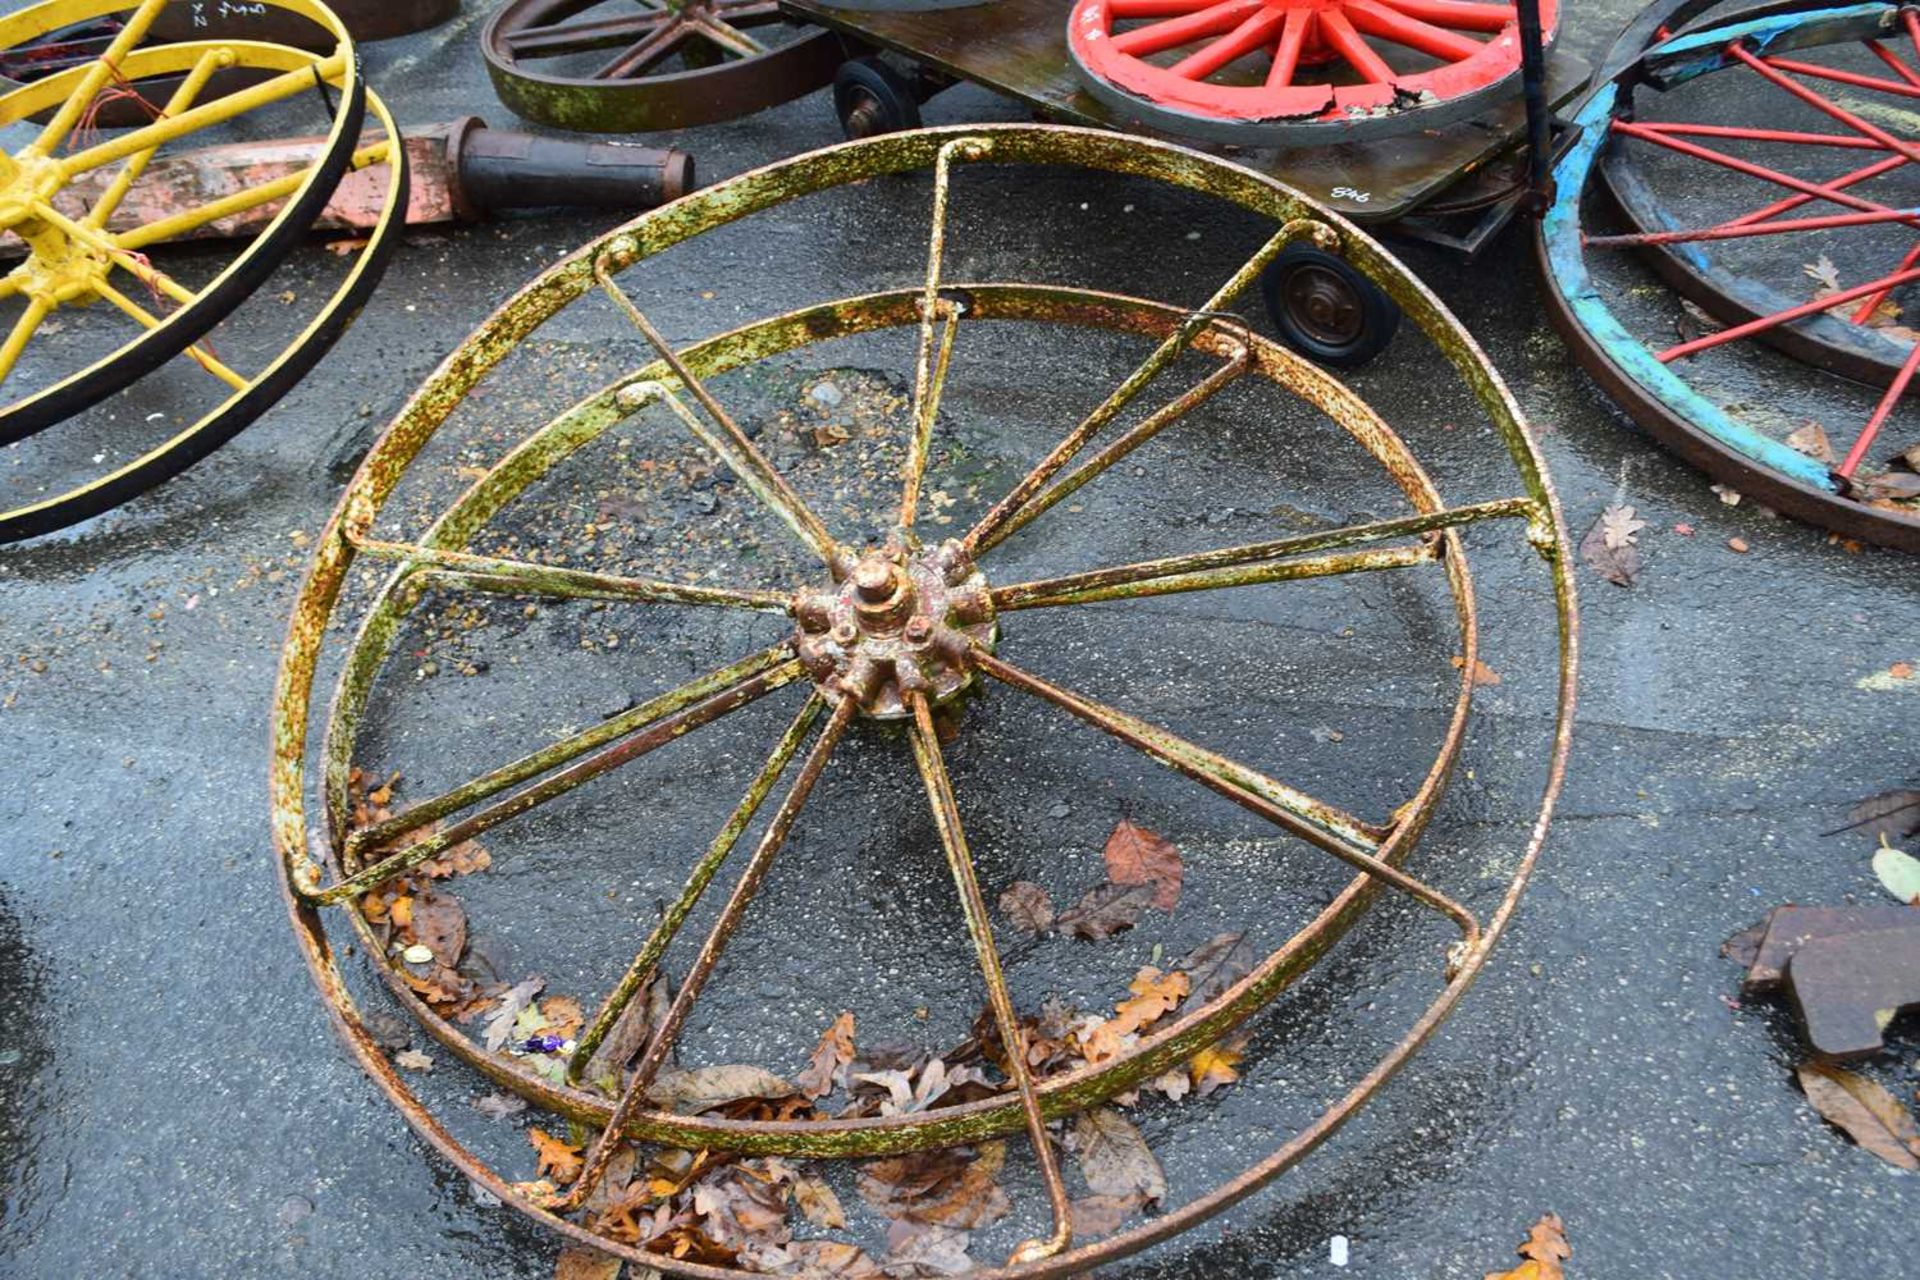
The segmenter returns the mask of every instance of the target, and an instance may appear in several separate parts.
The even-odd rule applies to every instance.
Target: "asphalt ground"
[[[1611,410],[1545,323],[1529,243],[1516,232],[1473,266],[1412,249],[1405,257],[1478,339],[1538,430],[1576,541],[1610,503],[1636,507],[1645,566],[1629,589],[1581,571],[1582,701],[1567,789],[1535,880],[1481,982],[1414,1064],[1326,1148],[1221,1219],[1107,1272],[1132,1277],[1475,1277],[1502,1267],[1541,1212],[1562,1215],[1579,1277],[1898,1275],[1912,1264],[1914,1184],[1817,1120],[1790,1078],[1804,1053],[1782,1009],[1743,1003],[1719,942],[1778,903],[1875,901],[1866,840],[1823,836],[1853,799],[1913,776],[1916,684],[1883,674],[1920,657],[1912,562],[1724,501]],[[461,337],[533,274],[619,218],[569,213],[409,235],[373,302],[324,365],[259,423],[188,475],[82,528],[0,552],[0,1269],[10,1276],[550,1276],[554,1246],[428,1152],[335,1043],[288,933],[267,841],[266,730],[277,652],[308,548],[378,428]],[[1427,767],[1448,700],[1458,639],[1438,580],[1381,576],[1010,617],[1002,653],[1361,811],[1385,814]],[[796,1066],[834,1013],[854,1006],[866,1037],[952,1044],[978,1008],[963,933],[903,746],[871,725],[856,731],[703,1005],[682,1060]],[[950,754],[988,891],[1025,876],[1066,900],[1098,879],[1105,832],[1123,812],[1178,838],[1190,871],[1180,908],[1099,945],[1053,939],[1012,949],[1015,997],[1111,1004],[1135,967],[1236,928],[1276,945],[1344,879],[1145,762],[1002,691],[968,707]],[[778,636],[758,627],[489,600],[464,624],[436,601],[378,685],[358,758],[425,792]],[[607,985],[794,705],[769,703],[487,841],[495,867],[459,882],[477,940],[500,971],[588,999]],[[995,582],[1282,533],[1399,509],[1376,470],[1270,391],[1244,387],[1006,547]],[[1445,926],[1390,902],[1256,1025],[1244,1081],[1206,1100],[1141,1107],[1180,1202],[1256,1162],[1374,1062],[1437,989]],[[1075,281],[1156,298],[1196,302],[1263,234],[1246,216],[1133,183],[1016,172],[955,189],[954,275]],[[1490,667],[1456,781],[1413,865],[1479,909],[1498,899],[1535,806],[1551,718],[1552,607],[1538,560],[1487,530],[1470,541]],[[814,300],[912,283],[921,267],[925,185],[873,183],[772,212],[635,269],[633,293],[676,341]],[[685,468],[688,451],[638,430],[568,463],[502,520],[501,532],[628,564],[805,581],[805,568],[738,487]],[[961,528],[1139,353],[1120,339],[1009,325],[957,356],[932,477]],[[912,339],[896,331],[804,352],[719,386],[786,456],[795,484],[850,524],[884,507]],[[546,326],[430,449],[387,517],[407,529],[533,423],[644,356],[610,309],[583,309]],[[1409,332],[1353,382],[1459,501],[1510,493],[1512,469],[1434,353]],[[478,64],[470,13],[454,27],[368,49],[369,74],[409,123],[476,112],[506,126]],[[824,94],[746,120],[659,139],[694,151],[707,181],[838,139]],[[518,1130],[472,1113],[476,1085],[443,1055],[424,1092],[514,1178],[532,1174]],[[1788,417],[1849,413],[1785,368],[1757,365],[1750,398]],[[1031,1169],[1016,1145],[1005,1180],[1023,1209],[975,1242],[988,1259],[1034,1228]],[[1023,117],[964,87],[929,104],[930,124]],[[1869,1071],[1910,1098],[1920,1053],[1909,1022]],[[1568,43],[1595,54],[1630,11],[1608,2],[1569,15]],[[283,268],[284,291],[311,297],[340,267],[316,244]],[[811,394],[825,380],[847,397],[838,413]],[[145,419],[141,392],[107,410]]]

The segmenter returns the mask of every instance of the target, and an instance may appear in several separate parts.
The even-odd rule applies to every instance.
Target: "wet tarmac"
[[[1914,1184],[1820,1123],[1791,1082],[1797,1032],[1776,1007],[1744,1005],[1719,942],[1778,903],[1874,902],[1869,841],[1823,836],[1853,799],[1915,776],[1920,684],[1874,677],[1920,656],[1913,562],[1723,501],[1609,409],[1546,325],[1527,240],[1515,233],[1471,267],[1419,249],[1404,255],[1478,338],[1538,429],[1576,540],[1611,502],[1646,519],[1642,576],[1623,590],[1582,569],[1582,708],[1565,798],[1534,882],[1482,980],[1411,1068],[1326,1148],[1224,1217],[1105,1273],[1125,1277],[1476,1277],[1501,1268],[1541,1212],[1562,1215],[1578,1278],[1899,1275],[1915,1256]],[[536,271],[619,219],[577,214],[410,235],[367,312],[315,375],[231,445],[174,483],[84,527],[0,555],[0,1275],[549,1277],[554,1246],[428,1152],[337,1045],[289,936],[267,839],[266,728],[278,649],[308,547],[378,428],[460,337]],[[1155,611],[1134,629],[1118,610],[1038,629],[1046,673],[1083,672],[1099,697],[1168,715],[1193,736],[1239,734],[1355,806],[1394,803],[1445,685],[1444,595],[1375,584]],[[926,822],[886,807],[910,782],[896,745],[869,734],[823,797],[846,825],[798,844],[788,928],[750,931],[703,1009],[699,1060],[803,1054],[856,973],[875,970],[871,1025],[948,1002],[970,977],[940,872],[920,877],[896,850],[929,847]],[[1272,873],[1246,822],[1196,810],[1138,760],[1035,725],[999,695],[968,716],[1012,742],[1043,743],[1042,764],[1009,771],[994,746],[954,746],[962,793],[985,814],[974,838],[990,886],[1030,872],[1064,896],[1097,872],[1104,829],[1124,809],[1183,832],[1193,869],[1181,913],[1104,954],[1123,970],[1227,928],[1279,927],[1340,878]],[[1298,1107],[1356,1076],[1431,995],[1441,930],[1395,909],[1257,1029],[1262,1065],[1211,1108],[1153,1110],[1148,1125],[1182,1199],[1260,1160],[1299,1122]],[[600,989],[627,957],[580,946],[591,922],[636,917],[677,871],[633,855],[623,831],[710,830],[733,792],[674,757],[603,800],[491,845],[501,874],[468,904],[578,995]],[[398,671],[368,761],[453,778],[515,731],[538,736],[606,714],[697,658],[646,631],[624,631],[629,657],[577,647],[587,621],[556,619],[487,635],[489,667],[468,680]],[[667,333],[688,339],[798,302],[913,281],[915,192],[876,184],[715,237],[639,286]],[[1421,855],[1476,905],[1496,899],[1532,803],[1551,705],[1550,610],[1537,562],[1490,554],[1478,581],[1501,685],[1481,691],[1478,736]],[[987,197],[960,218],[955,260],[981,274],[1018,262],[1151,297],[1192,298],[1259,242],[1253,222],[1114,185],[1035,180],[982,193],[1027,201],[1032,217],[968,241],[995,210]],[[1290,442],[1257,438],[1226,405],[1225,436],[1274,468],[1271,491],[1200,448],[1165,482],[1141,475],[1047,549],[1075,567],[1137,556],[1164,500],[1183,546],[1386,507],[1367,481]],[[1010,333],[954,388],[944,472],[964,516],[968,479],[985,482],[1116,368],[1114,351]],[[1449,494],[1495,497],[1509,474],[1432,357],[1406,336],[1354,385],[1404,432]],[[476,112],[507,125],[477,66],[470,13],[456,27],[368,50],[369,73],[410,122]],[[634,364],[640,346],[611,326],[569,316],[471,420],[479,454],[538,403]],[[679,135],[708,181],[838,138],[824,94],[740,122]],[[1023,952],[1016,995],[1114,992],[1092,947]],[[859,346],[741,391],[797,413],[821,367],[847,387],[898,356]],[[533,919],[558,849],[610,895]],[[1906,1024],[1871,1071],[1905,1098],[1920,1084],[1920,1041]],[[928,106],[929,123],[1022,118],[985,94],[958,88]],[[1615,0],[1570,15],[1569,41],[1595,53],[1631,9]],[[547,684],[509,673],[534,652],[563,663]],[[752,768],[745,738],[713,746],[713,767]],[[292,270],[323,279],[333,260],[315,247]],[[406,755],[436,721],[445,756]],[[1795,391],[1767,386],[1753,395],[1795,413]],[[453,1108],[465,1086],[447,1065],[436,1084]],[[1424,642],[1428,668],[1393,665]]]

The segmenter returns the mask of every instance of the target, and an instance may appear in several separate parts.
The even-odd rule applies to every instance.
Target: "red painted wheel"
[[[1174,132],[1224,141],[1277,144],[1349,140],[1431,128],[1481,112],[1517,87],[1521,55],[1516,6],[1479,0],[1078,0],[1068,20],[1068,46],[1088,89],[1110,105]],[[1540,0],[1544,39],[1550,43],[1558,26],[1558,0]]]

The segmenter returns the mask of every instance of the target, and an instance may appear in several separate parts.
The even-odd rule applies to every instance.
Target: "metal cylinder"
[[[459,157],[459,179],[466,198],[477,208],[495,211],[556,206],[638,211],[679,198],[695,187],[694,158],[682,151],[643,146],[618,140],[559,139],[518,132],[478,128],[465,135]]]

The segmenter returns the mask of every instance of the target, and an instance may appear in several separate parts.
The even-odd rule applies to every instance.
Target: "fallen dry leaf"
[[[1735,536],[1728,539],[1726,545],[1736,553],[1745,554],[1750,550],[1750,545],[1742,538]]]
[[[1072,1231],[1076,1241],[1097,1239],[1114,1234],[1144,1203],[1138,1195],[1100,1195],[1096,1194],[1072,1201],[1070,1206]]]
[[[1518,1268],[1498,1273],[1487,1273],[1485,1280],[1564,1280],[1564,1272],[1560,1263],[1573,1255],[1564,1235],[1564,1227],[1557,1214],[1549,1212],[1534,1224],[1526,1240],[1515,1251],[1526,1260]]]
[[[1472,675],[1472,681],[1475,686],[1498,686],[1502,681],[1498,673],[1482,661],[1476,658]],[[1454,655],[1449,661],[1456,670],[1463,670],[1467,664],[1463,655]]]
[[[505,1119],[525,1111],[528,1106],[526,1101],[516,1095],[496,1092],[472,1098],[472,1105],[483,1114],[492,1119]]]
[[[1077,1118],[1073,1132],[1080,1169],[1090,1189],[1099,1195],[1138,1195],[1143,1202],[1160,1201],[1168,1191],[1164,1172],[1138,1129],[1117,1111],[1105,1106],[1084,1112]]]
[[[569,1246],[562,1249],[556,1261],[553,1280],[618,1280],[624,1260],[596,1250]]]
[[[1920,1131],[1903,1105],[1877,1082],[1858,1074],[1814,1062],[1797,1068],[1797,1077],[1810,1102],[1825,1120],[1846,1132],[1858,1145],[1892,1165],[1905,1170],[1920,1170]]]
[[[1175,1007],[1190,989],[1190,978],[1182,972],[1163,973],[1152,965],[1141,968],[1129,985],[1132,997],[1117,1003],[1115,1017],[1098,1022],[1080,1033],[1083,1056],[1090,1062],[1100,1062],[1117,1056],[1127,1045],[1129,1037],[1144,1030]]]
[[[1190,978],[1190,997],[1196,1005],[1211,1001],[1248,974],[1254,965],[1253,950],[1244,933],[1236,931],[1218,934],[1198,947],[1177,963],[1176,968]]]
[[[1582,558],[1601,578],[1621,586],[1631,586],[1641,570],[1642,560],[1636,537],[1638,531],[1646,527],[1646,522],[1637,518],[1632,506],[1607,506],[1583,537],[1579,549]]]
[[[568,997],[555,996],[541,1001],[539,1009],[546,1022],[544,1030],[548,1033],[566,1039],[572,1038],[584,1023],[584,1014],[578,1002]]]
[[[856,1187],[863,1200],[886,1217],[920,1224],[968,1230],[996,1222],[1011,1211],[1011,1201],[996,1181],[1005,1158],[1005,1143],[992,1141],[977,1148],[953,1148],[925,1151],[864,1162],[856,1172]]]
[[[1920,831],[1920,789],[1902,787],[1884,791],[1855,802],[1847,812],[1845,825],[1823,834],[1831,835],[1863,827],[1867,836],[1877,840],[1883,837],[1897,840]]]
[[[457,965],[465,949],[467,929],[466,913],[458,900],[449,894],[428,892],[414,896],[412,903],[409,924],[417,941],[428,948],[441,963],[450,967]]]
[[[410,1048],[397,1053],[394,1057],[395,1064],[403,1069],[426,1072],[430,1072],[434,1064],[432,1058],[424,1052]]]
[[[773,1100],[799,1096],[797,1087],[761,1067],[745,1064],[728,1064],[684,1070],[661,1071],[647,1092],[648,1099],[674,1113],[692,1115],[745,1099]]]
[[[579,1153],[581,1148],[549,1135],[542,1128],[535,1127],[528,1130],[527,1138],[538,1154],[537,1176],[550,1177],[557,1184],[571,1183],[581,1170],[582,1162]]]
[[[848,1280],[886,1280],[887,1272],[858,1246],[833,1240],[806,1240],[790,1243],[785,1250],[797,1265],[797,1274],[807,1280],[830,1277]]]
[[[1217,1089],[1236,1082],[1240,1077],[1236,1068],[1244,1056],[1246,1041],[1243,1037],[1230,1042],[1222,1041],[1203,1050],[1188,1062],[1188,1072],[1197,1095],[1203,1097]]]
[[[499,1051],[512,1035],[514,1024],[521,1013],[544,986],[544,979],[537,976],[519,983],[504,993],[494,1011],[487,1017],[483,1042],[489,1051]]]
[[[974,1263],[967,1253],[970,1237],[969,1232],[896,1220],[889,1229],[887,1238],[888,1250],[883,1274],[896,1280],[919,1280],[924,1277],[939,1277],[964,1274],[974,1269]]]
[[[1055,923],[1055,911],[1051,899],[1045,888],[1031,881],[1015,881],[999,896],[999,908],[1010,924],[1021,931],[1037,935],[1046,933]]]
[[[1056,918],[1056,925],[1067,934],[1096,942],[1132,927],[1157,895],[1153,885],[1124,885],[1108,883],[1091,890],[1073,907]]]
[[[823,1097],[846,1083],[846,1069],[855,1057],[855,1022],[852,1013],[843,1011],[824,1033],[810,1057],[808,1066],[795,1078],[795,1083],[802,1095],[810,1099]]]
[[[835,1193],[823,1179],[809,1174],[800,1174],[795,1177],[792,1187],[794,1202],[806,1219],[817,1226],[828,1229],[844,1229],[847,1225],[843,1209]]]
[[[1819,423],[1810,420],[1785,437],[1785,443],[1790,447],[1823,463],[1830,464],[1835,460],[1834,452],[1827,434]]]
[[[1175,846],[1160,835],[1126,818],[1116,825],[1105,846],[1104,857],[1110,882],[1120,885],[1150,885],[1154,888],[1153,905],[1163,911],[1173,911],[1179,900],[1184,872],[1183,862]]]

